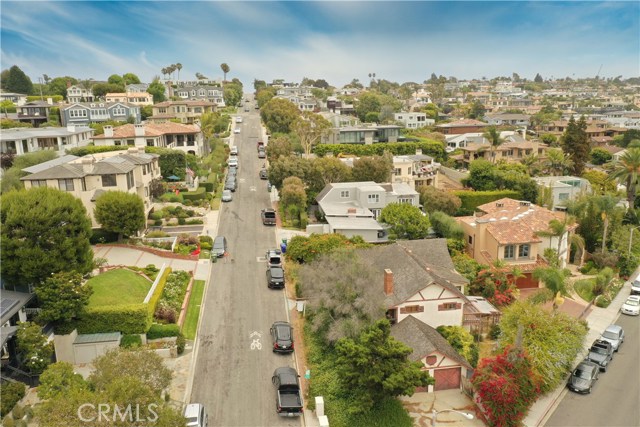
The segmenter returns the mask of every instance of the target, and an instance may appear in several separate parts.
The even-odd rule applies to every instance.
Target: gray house
[[[571,176],[547,176],[533,178],[542,190],[546,189],[549,194],[545,198],[545,207],[551,210],[566,210],[567,203],[575,199],[580,195],[584,193],[590,194],[592,190],[590,183],[587,179]]]
[[[81,103],[74,103],[60,108],[60,112],[63,125],[87,125],[91,123],[96,123],[110,121],[114,121],[140,123],[141,119],[141,114],[140,107],[126,102],[83,102]]]
[[[193,86],[186,86],[175,89],[171,88],[172,92],[172,96],[176,96],[184,100],[202,100],[212,102],[221,107],[225,106],[223,95],[223,90],[221,87],[208,85],[197,85]]]
[[[409,186],[403,183],[380,184],[371,181],[367,182],[329,183],[316,197],[321,212],[324,216],[327,223],[310,225],[307,229],[308,232],[324,233],[341,233],[348,237],[359,235],[369,242],[383,242],[388,240],[387,232],[384,226],[376,221],[383,208],[392,203],[408,203],[414,206],[419,207],[419,194]]]

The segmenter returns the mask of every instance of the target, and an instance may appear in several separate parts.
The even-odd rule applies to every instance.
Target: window
[[[398,203],[403,204],[413,204],[413,199],[409,198],[399,198],[398,201]]]
[[[379,203],[379,195],[377,194],[370,194],[366,197],[368,198],[368,203],[371,204]]]
[[[113,116],[125,116],[126,114],[126,112],[124,108],[120,107],[116,108],[115,108],[111,111],[113,112]]]
[[[82,191],[87,191],[86,186],[86,178],[82,178],[81,181],[81,185]]]
[[[513,259],[514,257],[515,249],[514,245],[508,245],[504,247],[504,259]]]
[[[74,191],[74,186],[73,179],[59,179],[58,181],[59,189],[62,191]]]
[[[373,218],[377,220],[381,213],[381,209],[371,209],[372,215],[373,213]]]
[[[410,306],[400,307],[400,313],[403,314],[417,313],[424,312],[424,307],[421,305],[414,305]]]
[[[127,188],[130,189],[134,186],[134,182],[133,171],[129,171],[126,176],[127,178]]]
[[[401,175],[401,169],[399,168],[394,168],[394,172],[393,172],[395,176]]]
[[[524,244],[519,246],[518,255],[519,258],[527,258],[529,257],[530,249],[530,245],[528,244]]]
[[[569,193],[560,193],[558,197],[560,201],[561,200],[568,200],[569,198]]]
[[[127,141],[127,145],[130,146],[134,146],[135,142],[133,139],[128,139]]]
[[[46,180],[32,180],[31,183],[31,187],[46,187]]]
[[[146,141],[146,145],[149,146],[154,146],[154,140],[152,139],[147,139]]]
[[[445,303],[438,305],[438,311],[456,310],[461,308],[461,303],[451,302],[449,303]]]
[[[75,109],[69,111],[69,115],[71,118],[82,117],[87,117],[87,110],[83,109]]]
[[[468,236],[468,242],[469,244],[473,244],[473,238],[470,234],[470,236]]]
[[[114,174],[109,174],[107,175],[102,175],[102,186],[105,187],[113,187],[117,186],[117,182],[116,175]]]
[[[344,190],[340,191],[340,197],[343,198],[348,198],[350,197],[350,193],[349,190]]]

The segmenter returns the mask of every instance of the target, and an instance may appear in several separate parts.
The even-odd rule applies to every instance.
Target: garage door
[[[435,386],[434,387],[435,391],[443,390],[454,389],[460,388],[460,382],[461,370],[459,366],[458,368],[438,369],[434,371]]]

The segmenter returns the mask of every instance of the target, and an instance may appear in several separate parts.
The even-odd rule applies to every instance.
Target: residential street
[[[218,234],[227,237],[229,256],[213,264],[210,281],[205,297],[197,345],[191,402],[203,403],[209,411],[209,426],[299,426],[302,420],[282,418],[276,414],[275,397],[271,377],[275,368],[282,366],[295,366],[293,356],[272,354],[269,328],[275,320],[287,320],[286,302],[283,291],[268,289],[266,283],[266,264],[263,257],[266,250],[276,246],[275,228],[261,225],[260,210],[271,205],[265,182],[259,179],[258,171],[264,161],[257,158],[256,143],[260,130],[259,118],[252,108],[249,114],[244,113],[244,123],[232,125],[242,128],[241,133],[234,135],[235,143],[239,148],[239,185],[232,202],[221,205]]]

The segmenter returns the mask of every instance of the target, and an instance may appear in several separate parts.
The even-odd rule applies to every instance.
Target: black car
[[[260,179],[265,180],[269,179],[268,178],[268,173],[266,169],[261,169],[259,173],[259,175]]]
[[[273,348],[273,352],[285,353],[289,353],[294,351],[293,329],[288,322],[280,321],[275,321],[270,330],[271,335],[272,339]]]
[[[601,371],[606,372],[609,364],[613,357],[614,352],[613,347],[609,342],[602,340],[595,340],[591,347],[587,356],[586,360],[593,362],[599,365]]]
[[[576,368],[572,373],[570,377],[567,385],[570,390],[580,393],[590,393],[594,383],[598,378],[599,372],[599,366],[593,362],[583,361]]]
[[[284,270],[280,267],[274,267],[268,267],[266,274],[267,278],[267,283],[269,288],[277,288],[282,289],[285,285]]]

